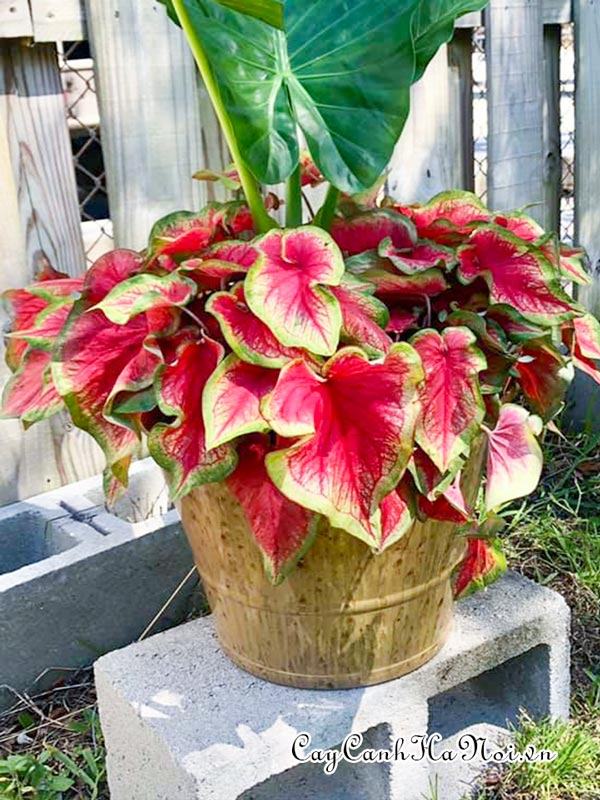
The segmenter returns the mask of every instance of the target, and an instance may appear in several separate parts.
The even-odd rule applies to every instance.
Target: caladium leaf
[[[172,423],[159,423],[153,426],[148,437],[148,447],[151,455],[166,473],[172,499],[178,499],[196,487],[205,483],[222,480],[234,470],[237,460],[235,450],[228,444],[208,450],[205,439],[205,429],[201,406],[201,398],[206,383],[216,368],[223,355],[223,347],[207,338],[202,341],[183,343],[176,362],[163,366],[156,377],[159,409],[166,415],[175,418]]]
[[[450,246],[458,244],[471,234],[478,224],[489,221],[491,217],[490,213],[477,196],[469,192],[452,190],[440,193],[434,197],[426,204],[422,205],[418,204],[407,206],[399,204],[394,206],[399,212],[410,218],[416,227],[420,239],[424,239]]]
[[[386,238],[379,243],[378,253],[382,258],[386,258],[402,273],[410,275],[435,267],[441,267],[447,269],[457,260],[454,250],[434,243],[420,242],[409,248],[396,247],[390,238]]]
[[[148,257],[154,257],[165,255],[179,257],[195,255],[200,252],[214,241],[215,228],[210,210],[206,209],[201,212],[183,211],[174,212],[162,218],[156,222],[150,232],[148,248]]]
[[[235,241],[224,241],[211,246],[203,250],[202,257],[184,260],[180,266],[181,271],[188,274],[204,288],[215,290],[223,287],[224,283],[243,276],[256,260],[258,253],[250,243]]]
[[[20,366],[5,385],[2,397],[2,418],[19,417],[26,426],[53,415],[63,408],[63,402],[56,390],[50,371],[51,354],[40,350],[29,350],[25,355]]]
[[[572,355],[574,364],[577,368],[583,371],[599,384],[600,382],[600,372],[596,362],[600,360],[600,323],[592,314],[586,314],[581,317],[574,319],[573,324],[574,328],[573,349]]]
[[[290,360],[309,355],[300,348],[288,348],[278,340],[265,323],[250,311],[244,300],[243,292],[238,287],[237,292],[217,292],[210,297],[206,305],[206,310],[216,317],[227,342],[237,356],[244,361],[261,366],[274,368],[281,367]]]
[[[462,491],[461,485],[463,460],[458,458],[444,475],[422,449],[417,447],[414,452],[409,466],[419,492],[417,496],[417,506],[420,517],[424,519],[430,518],[462,524],[471,519],[472,513],[467,504]]]
[[[577,313],[577,307],[561,287],[557,271],[537,247],[521,240],[496,224],[479,227],[471,236],[468,243],[458,250],[459,260],[458,277],[466,285],[481,275],[489,285],[491,303],[507,303],[533,322],[546,325],[570,319]]]
[[[260,402],[274,388],[278,375],[277,371],[243,361],[234,354],[229,354],[216,368],[207,381],[202,396],[202,413],[205,427],[206,449],[210,450],[245,434],[269,430],[269,425],[260,412]]]
[[[540,479],[543,462],[542,452],[537,439],[542,429],[542,423],[538,416],[530,415],[526,409],[514,404],[505,404],[501,408],[497,424],[493,430],[484,429],[487,434],[488,444],[485,501],[487,511],[493,511],[505,503],[533,492]]]
[[[387,333],[401,334],[412,328],[417,327],[417,322],[422,310],[417,308],[408,309],[401,306],[395,306],[389,310],[389,319],[386,328]]]
[[[327,287],[339,284],[344,271],[344,263],[337,245],[326,232],[316,227],[308,226],[296,229],[271,231],[253,243],[259,255],[246,277],[244,288],[247,305],[262,321],[266,323],[282,344],[292,347],[302,347],[320,355],[331,355],[338,345],[342,316],[338,301]]]
[[[397,488],[384,497],[380,504],[382,539],[380,550],[384,550],[399,540],[403,535],[409,531],[415,520],[415,504],[412,490],[405,475]]]
[[[159,346],[151,335],[145,339],[141,348],[125,366],[116,379],[105,403],[103,411],[104,417],[108,420],[128,427],[132,427],[131,415],[135,409],[134,404],[126,401],[134,394],[138,395],[142,391],[147,391],[152,385],[158,369],[163,362],[163,357]],[[151,393],[153,403],[150,404],[150,396],[146,395],[143,399],[142,406],[138,411],[148,411],[157,404],[153,389]],[[137,423],[132,428],[137,431]],[[119,410],[115,408],[118,404]]]
[[[504,304],[492,305],[486,310],[486,318],[496,323],[506,334],[512,342],[519,344],[532,340],[538,339],[547,334],[547,329],[542,328],[530,322],[511,306]]]
[[[86,301],[81,300],[76,303],[60,340],[52,367],[52,375],[59,393],[63,398],[75,425],[90,433],[103,449],[109,466],[117,478],[126,481],[126,467],[140,439],[137,433],[122,424],[115,424],[104,417],[105,405],[119,377],[140,354],[150,333],[166,329],[172,324],[172,314],[166,309],[155,312],[151,322],[145,314],[139,315],[125,325],[112,324],[101,311],[88,309]]]
[[[549,341],[532,341],[523,346],[515,368],[519,376],[519,382],[524,395],[532,409],[544,419],[549,419],[559,410],[563,402],[566,391],[573,377],[573,368],[565,360],[559,351]]]
[[[342,315],[342,340],[346,343],[360,346],[371,356],[377,357],[386,353],[392,344],[391,340],[384,330],[389,320],[389,313],[386,306],[373,296],[375,289],[373,285],[347,273],[343,277],[339,286],[331,287],[331,291],[340,304]]]
[[[125,249],[119,249],[107,253],[97,259],[84,276],[83,292],[89,305],[97,304],[117,285],[131,277],[143,271],[145,265],[144,260],[140,254],[134,251]]]
[[[333,526],[342,528],[377,549],[383,546],[380,502],[398,484],[412,451],[413,430],[418,410],[417,385],[423,375],[417,352],[405,342],[392,346],[383,363],[369,363],[365,354],[356,348],[344,348],[326,363],[319,377],[302,361],[295,361],[283,367],[275,389],[262,404],[262,413],[277,433],[285,437],[303,436],[299,442],[286,449],[269,454],[266,460],[268,472],[274,482],[286,496],[302,505],[326,516]]]
[[[493,320],[471,311],[459,309],[451,313],[447,318],[447,324],[468,327],[477,337],[481,345],[493,351],[505,354],[509,344],[502,328]]]
[[[377,209],[348,217],[337,217],[333,220],[330,233],[342,251],[350,257],[368,250],[377,250],[380,242],[389,239],[393,247],[405,249],[412,249],[416,242],[416,232],[413,224],[405,217],[390,209]]]
[[[227,485],[243,508],[250,527],[264,558],[267,574],[274,584],[279,584],[287,575],[312,544],[318,527],[318,516],[284,496],[270,479],[265,466],[265,457],[271,448],[266,437],[252,436],[240,443],[238,449],[239,459],[237,468],[227,479]]]
[[[261,21],[232,11],[210,0],[182,0],[196,44],[200,46],[218,82],[221,96],[244,159],[260,183],[274,184],[286,178],[298,163],[299,155],[296,128],[299,124],[314,160],[327,179],[343,191],[355,193],[373,186],[387,165],[408,114],[409,87],[438,46],[452,34],[452,20],[467,11],[479,9],[484,3],[449,0],[424,5],[419,0],[385,1],[371,6],[339,0],[320,0],[308,6],[300,0],[286,0],[284,31],[279,31]],[[340,25],[345,35],[340,39]]]
[[[466,557],[456,570],[453,585],[455,599],[466,597],[491,584],[505,572],[507,567],[506,559],[501,549],[499,540],[494,540],[475,538],[469,538]]]
[[[421,411],[416,428],[416,440],[441,472],[445,472],[459,455],[467,453],[483,419],[485,411],[479,385],[478,375],[486,366],[486,361],[481,351],[475,346],[476,338],[471,331],[463,327],[450,327],[440,333],[430,329],[417,332],[411,341],[421,358],[425,372],[425,381],[420,390]]]
[[[357,273],[361,279],[370,283],[375,287],[375,294],[390,304],[408,299],[416,299],[424,297],[433,297],[443,292],[448,288],[448,284],[442,272],[438,269],[431,269],[412,275],[399,274],[396,270],[383,267],[375,267]]]
[[[563,278],[580,285],[591,285],[592,279],[589,273],[589,260],[584,249],[561,244],[559,247],[559,267]]]
[[[196,284],[190,279],[178,273],[174,272],[161,276],[148,273],[138,274],[116,285],[95,307],[103,312],[109,320],[117,324],[125,324],[141,313],[157,308],[186,305],[196,293]]]
[[[472,517],[472,511],[467,506],[460,485],[461,476],[459,472],[454,482],[444,493],[432,500],[425,496],[419,494],[417,499],[419,514],[423,519],[435,519],[441,521],[451,522],[462,525],[468,522]]]

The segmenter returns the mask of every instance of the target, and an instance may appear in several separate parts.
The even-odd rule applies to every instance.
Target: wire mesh
[[[572,242],[574,237],[574,131],[575,127],[574,104],[574,44],[572,23],[561,25],[560,78],[560,136],[561,158],[560,217],[560,234],[563,241]],[[487,143],[488,126],[487,121],[487,95],[485,37],[485,28],[479,27],[473,30],[472,46],[474,169],[475,192],[485,201],[487,192],[487,166],[488,162]]]
[[[106,175],[102,151],[100,122],[94,76],[94,66],[87,42],[63,43],[58,45],[58,59],[72,149],[86,260],[91,263],[114,244],[106,184]]]

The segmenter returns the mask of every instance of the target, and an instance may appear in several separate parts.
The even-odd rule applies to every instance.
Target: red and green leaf
[[[477,538],[469,538],[468,543],[467,554],[457,569],[455,574],[453,587],[455,599],[464,598],[489,585],[499,578],[506,570],[507,566],[505,557],[501,549],[499,540],[493,540]]]
[[[225,283],[243,277],[257,258],[258,253],[250,243],[237,241],[224,241],[211,246],[204,251],[201,257],[186,260],[181,263],[180,269],[187,273],[204,288],[215,290],[222,288]]]
[[[106,253],[94,262],[85,275],[83,290],[85,298],[89,305],[97,304],[115,287],[124,281],[143,271],[144,267],[144,260],[140,254],[132,250],[120,249]]]
[[[544,419],[549,419],[560,409],[567,389],[573,377],[573,369],[565,360],[559,351],[551,343],[543,341],[532,341],[523,346],[515,368],[519,376],[519,383],[524,395],[532,409]]]
[[[339,302],[342,314],[342,340],[346,343],[360,346],[371,356],[377,357],[386,353],[392,344],[391,340],[384,330],[389,321],[389,313],[387,308],[383,303],[373,296],[375,289],[373,285],[354,276],[349,273],[345,273],[339,286],[332,287],[331,292]]]
[[[278,375],[277,371],[243,361],[234,354],[229,354],[216,368],[207,381],[202,395],[202,412],[205,428],[206,448],[210,450],[245,434],[269,430],[269,425],[260,412],[260,402],[275,386]]]
[[[361,253],[367,250],[377,250],[380,243],[385,239],[390,239],[393,246],[397,248],[412,249],[416,242],[416,234],[413,224],[404,216],[391,209],[377,209],[348,217],[336,217],[331,226],[331,235],[343,252],[350,256]]]
[[[236,355],[244,361],[261,366],[275,368],[280,367],[292,359],[302,357],[304,351],[300,348],[290,348],[282,344],[263,321],[250,311],[243,298],[243,289],[236,287],[236,291],[215,293],[208,300],[206,308],[218,321],[225,339]]]
[[[559,248],[559,266],[563,279],[569,280],[580,285],[589,285],[593,282],[589,272],[589,261],[586,252],[583,248],[573,247],[561,244]]]
[[[476,338],[471,331],[463,327],[451,327],[440,333],[432,329],[416,332],[411,341],[421,358],[425,373],[425,380],[420,390],[421,411],[416,428],[416,440],[441,472],[445,472],[459,455],[467,453],[483,419],[485,411],[479,385],[478,373],[486,368],[486,361],[481,351],[475,346]]]
[[[183,211],[174,212],[162,218],[155,223],[150,233],[148,249],[148,257],[155,258],[160,255],[167,255],[177,257],[189,257],[199,253],[214,242],[215,227],[212,209],[205,209],[201,212]]]
[[[383,550],[396,542],[409,531],[415,520],[415,502],[412,489],[405,475],[395,489],[383,498],[380,504],[381,524],[381,543],[380,550]]]
[[[379,504],[397,486],[411,455],[414,425],[418,410],[417,385],[423,375],[417,352],[404,342],[392,346],[383,363],[370,363],[363,352],[354,348],[344,348],[328,361],[323,370],[323,377],[316,376],[303,361],[291,362],[282,369],[277,385],[262,405],[262,413],[277,433],[285,437],[303,436],[297,443],[286,449],[269,454],[266,460],[269,475],[284,494],[302,505],[326,516],[333,526],[342,528],[380,550],[384,545]]]
[[[203,483],[223,480],[234,470],[237,459],[235,450],[228,444],[208,450],[202,411],[201,397],[208,380],[223,357],[223,348],[217,343],[207,338],[202,341],[187,342],[182,345],[176,361],[161,368],[155,381],[160,411],[169,417],[175,417],[172,423],[161,422],[153,426],[148,437],[148,448],[153,458],[165,470],[172,498],[176,500]]]
[[[241,442],[238,448],[239,460],[235,471],[226,479],[227,485],[242,507],[257,544],[262,552],[268,576],[275,584],[279,584],[311,546],[317,530],[318,517],[310,511],[292,501],[282,494],[269,477],[265,465],[265,457],[270,450],[267,437],[255,435]]]
[[[478,228],[471,236],[468,243],[458,250],[459,260],[458,277],[465,285],[481,276],[488,282],[491,303],[508,304],[533,322],[546,325],[570,319],[577,313],[577,307],[561,287],[557,271],[539,248],[518,238],[499,226],[491,225]]]
[[[543,462],[542,452],[537,437],[541,433],[542,425],[541,420],[520,406],[513,404],[506,404],[501,407],[497,424],[493,430],[484,428],[487,435],[488,447],[486,474],[487,478],[485,495],[486,511],[493,511],[509,501],[525,496],[534,491],[540,479]]]
[[[588,313],[573,320],[574,331],[572,356],[574,365],[598,383],[600,383],[600,370],[597,363],[600,359],[600,324],[594,316]]]
[[[196,291],[196,284],[191,280],[176,272],[161,276],[145,273],[136,275],[117,284],[110,291],[95,307],[103,312],[110,321],[122,325],[141,313],[155,309],[186,305],[192,298]]]
[[[344,263],[340,252],[332,238],[324,230],[307,226],[302,228],[286,230],[274,229],[253,243],[260,256],[249,270],[245,282],[245,293],[247,305],[271,330],[281,343],[289,347],[302,347],[320,355],[331,355],[337,348],[342,320],[339,303],[328,287],[339,284],[344,272]]]
[[[387,259],[401,272],[408,275],[412,275],[436,267],[447,269],[457,260],[454,250],[434,243],[422,241],[409,248],[396,248],[389,237],[380,242],[378,249],[379,256]]]
[[[408,206],[400,205],[394,206],[398,211],[410,218],[416,227],[419,238],[451,246],[462,242],[479,224],[489,221],[491,216],[489,211],[482,203],[477,196],[469,192],[457,191],[446,191],[435,196],[427,204],[421,205],[417,204]]]
[[[547,328],[546,330],[530,322],[511,306],[504,304],[490,305],[485,314],[487,319],[492,321],[501,328],[512,342],[519,344],[540,338],[547,334]]]
[[[25,355],[19,367],[5,385],[2,397],[2,414],[3,418],[18,417],[27,425],[48,417],[58,412],[64,404],[56,389],[52,379],[50,366],[51,354],[40,350],[29,350]]]
[[[417,299],[425,297],[433,297],[443,292],[448,288],[448,284],[442,272],[434,268],[412,275],[399,274],[396,270],[376,267],[357,273],[361,279],[370,283],[375,287],[375,294],[387,303],[391,304],[409,299]]]
[[[422,311],[420,308],[408,308],[401,306],[394,306],[389,311],[389,319],[386,328],[387,333],[400,334],[418,326],[417,322]]]

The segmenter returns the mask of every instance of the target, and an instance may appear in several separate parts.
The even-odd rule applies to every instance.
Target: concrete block
[[[0,509],[0,682],[20,691],[42,689],[59,679],[62,671],[92,663],[99,655],[136,640],[189,572],[193,560],[176,511],[168,508],[161,472],[148,460],[136,464],[132,471],[132,489],[119,507],[124,519],[107,512],[103,504],[100,478],[92,478]],[[197,580],[192,577],[158,621],[155,630],[162,630],[182,620],[189,610],[191,593],[197,589]],[[15,700],[7,689],[0,689],[0,709]],[[152,509],[160,513],[140,519]]]
[[[291,750],[298,734],[307,732],[312,738],[305,754],[316,748],[338,748],[349,734],[363,734],[363,748],[393,748],[398,737],[404,737],[403,751],[409,756],[420,753],[419,737],[439,733],[441,740],[435,752],[456,744],[464,733],[496,739],[525,707],[533,717],[567,717],[569,704],[569,613],[562,596],[511,573],[492,587],[457,604],[455,626],[448,643],[431,662],[410,675],[377,686],[339,691],[291,689],[257,679],[232,664],[220,650],[210,617],[196,620],[101,658],[95,666],[101,721],[108,751],[108,771],[111,800],[313,800],[422,800],[436,790],[439,800],[456,800],[466,793],[473,778],[482,768],[482,759],[439,763],[424,759],[392,760],[388,763],[341,763],[334,774],[325,774],[321,763],[300,763]]]

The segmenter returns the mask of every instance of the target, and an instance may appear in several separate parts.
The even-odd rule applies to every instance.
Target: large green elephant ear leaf
[[[284,9],[283,0],[215,0],[222,6],[227,7],[244,14],[257,18],[274,27],[281,29],[284,25]],[[179,25],[179,21],[171,0],[158,0],[166,6],[169,16]]]
[[[339,189],[354,194],[374,185],[386,166],[409,113],[409,86],[418,78],[440,45],[451,36],[455,17],[486,5],[484,0],[381,0],[377,3],[364,0],[285,0],[284,27],[281,31],[254,16],[224,7],[226,3],[210,0],[168,0],[186,15],[186,33],[202,50],[218,84],[221,97],[244,160],[258,181],[269,184],[285,180],[298,163],[297,127],[302,130],[315,163],[326,178]],[[227,0],[227,6],[248,7],[259,0]]]

